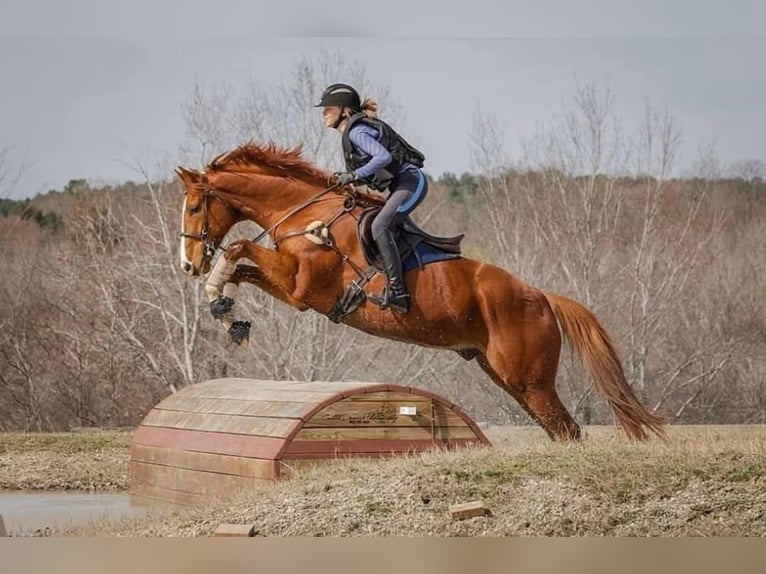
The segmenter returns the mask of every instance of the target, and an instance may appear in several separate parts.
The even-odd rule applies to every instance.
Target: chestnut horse
[[[596,390],[610,404],[620,428],[630,439],[645,440],[651,432],[664,437],[664,419],[648,411],[634,395],[608,335],[590,310],[570,299],[532,287],[498,266],[460,256],[405,272],[405,282],[412,299],[408,314],[398,314],[369,302],[364,296],[341,320],[334,314],[348,286],[355,282],[366,293],[382,290],[384,274],[363,275],[360,270],[369,269],[360,246],[356,223],[366,206],[382,205],[382,199],[375,195],[331,185],[332,176],[302,159],[300,146],[290,149],[247,143],[217,157],[201,171],[178,167],[176,171],[183,183],[184,193],[180,255],[182,268],[193,277],[209,273],[206,288],[214,315],[222,321],[235,339],[243,339],[250,323],[232,322],[230,288],[247,281],[300,311],[311,309],[372,335],[427,347],[454,350],[469,360],[473,358],[497,385],[510,394],[554,440],[579,440],[580,428],[558,397],[555,386],[563,332],[594,380]],[[256,240],[238,240],[227,246],[211,270],[211,260],[231,226],[247,218],[265,230]],[[272,248],[256,244],[258,239],[268,236],[276,246]],[[255,265],[236,265],[243,258]]]

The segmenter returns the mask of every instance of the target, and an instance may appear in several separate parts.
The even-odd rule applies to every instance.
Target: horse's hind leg
[[[531,417],[541,425],[551,438],[561,440],[577,440],[580,436],[580,428],[562,403],[556,391],[555,382],[561,345],[561,337],[555,320],[547,306],[541,306],[536,313],[524,313],[522,320],[494,315],[489,327],[489,338],[485,356],[476,359],[482,367],[498,385],[512,395]]]
[[[479,365],[490,377],[493,381],[497,385],[512,396],[527,413],[529,416],[544,428],[553,439],[554,437],[538,417],[534,410],[531,409],[526,400],[520,384],[509,383],[494,370],[487,359],[485,355],[477,355],[476,360]]]
[[[581,431],[579,426],[569,413],[557,394],[553,384],[545,384],[540,386],[533,385],[527,388],[526,400],[531,410],[536,413],[538,418],[542,423],[551,437],[562,441],[580,440]]]
[[[564,441],[578,440],[581,434],[579,426],[566,409],[555,390],[555,368],[552,373],[534,374],[527,369],[525,374],[520,374],[519,370],[504,366],[504,359],[495,356],[491,359],[483,355],[477,356],[477,362],[496,384],[511,395],[529,415],[534,420],[543,428],[551,439]]]

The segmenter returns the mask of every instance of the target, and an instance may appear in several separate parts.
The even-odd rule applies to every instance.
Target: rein
[[[292,237],[305,236],[310,242],[327,247],[340,257],[342,262],[348,264],[358,276],[348,284],[327,315],[330,320],[337,323],[359,306],[365,298],[364,287],[378,272],[374,266],[370,265],[364,270],[337,247],[329,232],[331,226],[342,217],[347,214],[355,218],[352,212],[358,206],[371,205],[377,203],[369,201],[352,191],[344,191],[345,196],[342,207],[327,221],[316,220],[303,229],[288,231],[274,237],[274,248],[278,251],[280,242]],[[209,230],[209,209],[208,205],[211,196],[217,198],[231,209],[238,210],[229,200],[217,195],[209,183],[207,176],[203,173],[203,184],[204,202],[202,206],[204,218],[200,235],[181,232],[181,236],[201,241],[203,245],[203,261],[210,261],[219,248],[225,251],[227,247],[221,247],[207,238]],[[257,235],[252,241],[256,244],[264,237],[272,233],[283,223],[302,210],[319,201],[327,194],[341,187],[342,183],[335,183],[291,210],[283,216],[274,224]]]
[[[348,194],[344,201],[343,206],[327,223],[321,222],[314,227],[284,233],[274,238],[275,248],[278,249],[279,242],[291,237],[304,235],[316,237],[314,242],[323,244],[338,254],[343,261],[349,264],[360,277],[364,277],[364,271],[358,266],[345,254],[341,252],[329,237],[328,228],[342,216],[353,211],[357,204],[357,199],[353,194]],[[209,199],[212,195],[233,208],[227,201],[215,194],[213,189],[209,185],[206,174],[204,176],[203,187],[204,200],[202,205],[203,215],[203,222],[200,234],[181,232],[180,236],[203,242],[203,260],[211,260],[218,248],[226,251],[226,247],[220,247],[213,241],[207,239],[209,228]],[[256,244],[263,238],[273,232],[277,227],[302,210],[317,202],[327,194],[335,190],[343,184],[335,183],[291,210],[270,227],[256,236],[252,241]]]
[[[354,195],[348,194],[344,201],[342,208],[327,222],[317,222],[317,224],[306,229],[285,232],[274,239],[275,247],[278,249],[279,242],[291,237],[302,236],[313,236],[318,244],[320,243],[334,251],[345,263],[349,264],[360,277],[364,277],[364,271],[336,246],[333,241],[329,236],[329,228],[342,216],[353,211],[357,205],[357,199]]]
[[[340,187],[341,183],[336,183],[311,198],[289,212],[273,225],[269,228],[265,230],[253,239],[253,242],[256,243],[264,237],[272,232],[280,225],[297,213],[316,202],[322,197],[328,193]],[[299,233],[303,234],[305,232],[302,231]],[[275,243],[277,242],[277,238],[275,238]]]

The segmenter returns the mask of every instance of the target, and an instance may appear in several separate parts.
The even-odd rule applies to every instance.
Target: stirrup
[[[381,309],[386,309],[390,307],[393,311],[404,314],[408,312],[409,308],[409,294],[404,294],[394,298],[391,295],[391,290],[388,284],[386,284],[381,293],[370,294],[368,298],[371,302],[381,307]]]

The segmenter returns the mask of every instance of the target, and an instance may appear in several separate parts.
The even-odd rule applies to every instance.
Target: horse
[[[569,298],[531,286],[501,267],[445,250],[443,259],[417,264],[404,273],[411,309],[403,315],[369,302],[365,294],[381,290],[386,278],[363,247],[363,230],[358,223],[384,203],[381,197],[352,185],[332,184],[334,177],[303,158],[301,145],[289,148],[249,141],[217,156],[201,170],[178,166],[175,171],[184,187],[179,264],[192,279],[207,275],[205,287],[213,316],[221,321],[237,343],[248,336],[250,323],[233,320],[233,294],[241,283],[252,284],[299,311],[312,310],[370,335],[426,347],[456,351],[467,360],[475,360],[494,383],[512,396],[553,441],[580,441],[581,430],[558,396],[555,384],[563,338],[567,340],[592,378],[595,389],[613,410],[617,426],[631,440],[643,441],[654,435],[664,438],[666,420],[644,407],[631,389],[609,335],[589,308]],[[224,247],[221,242],[235,223],[250,219],[264,230],[257,238],[235,241]],[[419,236],[436,247],[440,238],[423,233]],[[444,241],[440,244],[456,246],[461,236]],[[266,236],[274,244],[267,247],[257,243]],[[223,250],[214,267],[211,263],[218,250]]]

